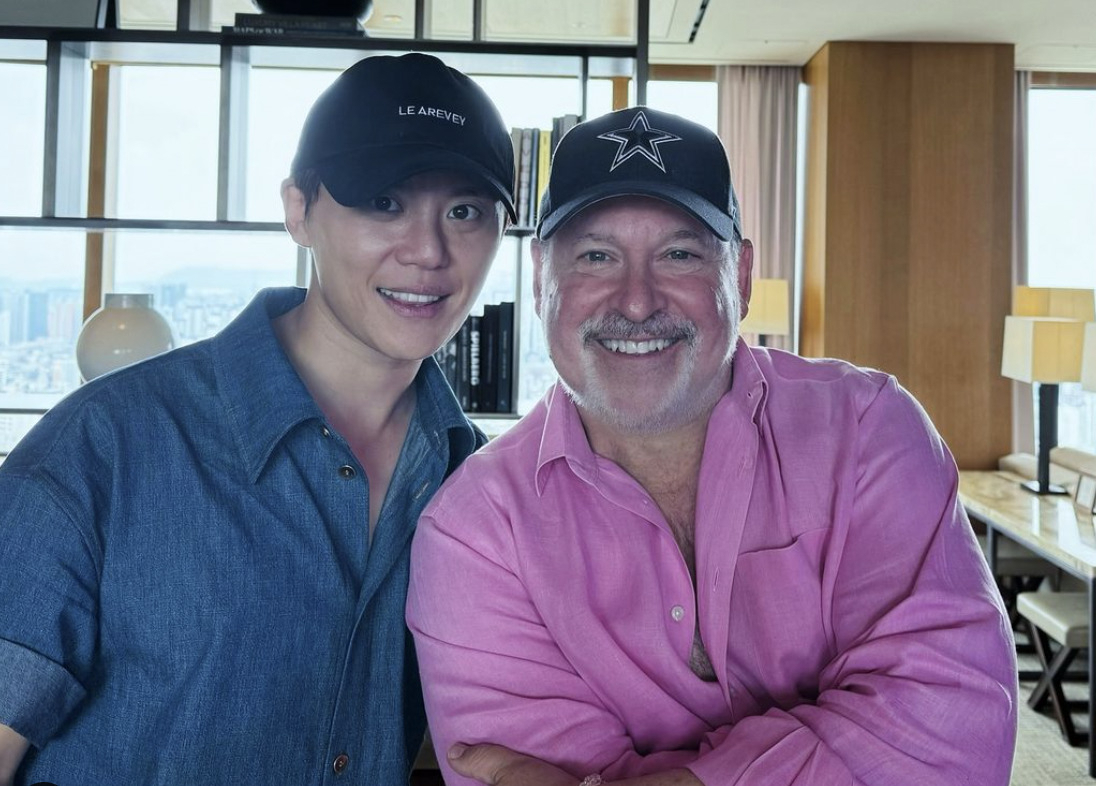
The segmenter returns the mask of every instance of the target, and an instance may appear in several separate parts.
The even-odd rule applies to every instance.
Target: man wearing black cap
[[[311,249],[314,266],[309,290],[266,289],[219,335],[88,383],[45,416],[0,469],[0,783],[69,785],[402,783],[424,735],[425,722],[411,641],[403,620],[411,536],[418,514],[447,474],[483,441],[463,414],[431,355],[457,331],[482,286],[513,205],[513,157],[509,135],[494,105],[472,81],[430,56],[368,57],[341,74],[310,110],[283,195],[287,228],[297,243]]]
[[[826,784],[1008,784],[1015,733],[1015,663],[1007,619],[957,497],[955,463],[922,410],[891,376],[832,360],[813,360],[744,344],[736,334],[749,300],[752,248],[743,236],[725,152],[714,133],[675,116],[639,106],[575,126],[557,146],[534,245],[536,307],[560,381],[522,422],[467,461],[425,509],[414,542],[407,618],[416,640],[432,734],[449,786],[480,782],[500,786],[586,786],[620,780],[628,784]]]

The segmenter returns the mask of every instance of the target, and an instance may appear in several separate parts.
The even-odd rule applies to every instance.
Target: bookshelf
[[[245,208],[246,187],[243,174],[247,155],[247,100],[250,74],[257,68],[301,68],[341,70],[363,56],[418,51],[433,53],[454,67],[474,75],[573,76],[581,85],[579,105],[553,108],[554,114],[585,114],[589,79],[599,77],[621,77],[635,80],[637,97],[642,101],[646,90],[649,0],[636,0],[636,41],[630,45],[571,42],[536,43],[483,40],[481,0],[472,2],[474,24],[471,40],[432,39],[424,36],[425,0],[415,0],[414,38],[250,34],[204,29],[197,22],[201,0],[176,0],[175,29],[127,29],[6,25],[0,10],[0,62],[44,64],[46,73],[42,205],[30,215],[0,215],[0,231],[27,229],[83,233],[87,239],[83,299],[85,316],[100,303],[109,254],[103,250],[105,237],[144,231],[169,232],[284,234],[282,222],[248,220]],[[137,218],[107,215],[103,199],[109,177],[107,169],[109,83],[103,74],[113,67],[129,65],[208,65],[219,69],[219,126],[216,155],[216,207],[213,219],[189,220],[170,216]],[[520,295],[526,238],[533,234],[528,222],[508,228],[517,272],[512,300],[516,305],[515,325],[521,325]],[[297,262],[298,284],[308,271],[307,253],[301,250]],[[11,412],[0,396],[0,415]],[[521,377],[517,362],[512,370],[515,382]],[[21,107],[0,107],[1,116]]]

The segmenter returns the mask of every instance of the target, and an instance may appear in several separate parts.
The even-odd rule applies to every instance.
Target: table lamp
[[[758,335],[758,346],[765,346],[765,335],[786,335],[790,334],[789,293],[788,282],[783,279],[755,279],[752,283],[752,290],[747,314],[740,324],[739,333]]]
[[[1006,316],[1001,372],[1003,376],[1025,382],[1038,384],[1038,399],[1039,405],[1037,448],[1037,480],[1023,484],[1025,488],[1038,494],[1065,494],[1067,490],[1049,483],[1050,450],[1057,445],[1058,383],[1080,381],[1081,353],[1085,323],[1077,320],[1051,317]]]
[[[104,295],[103,306],[94,312],[83,324],[76,345],[77,365],[84,380],[88,381],[107,372],[136,362],[173,348],[174,340],[170,326],[165,318],[152,308],[152,294],[109,293]]]
[[[1096,321],[1096,303],[1092,289],[1016,286],[1014,290],[1013,315],[1039,317],[1055,317],[1087,322]]]

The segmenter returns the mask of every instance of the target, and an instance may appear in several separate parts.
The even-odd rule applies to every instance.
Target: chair
[[[1069,701],[1064,696],[1062,682],[1070,665],[1080,651],[1088,646],[1089,622],[1088,594],[1081,592],[1023,592],[1017,596],[1017,612],[1030,623],[1032,642],[1042,669],[1042,673],[1028,701],[1029,707],[1039,711],[1048,699],[1054,716],[1067,742],[1074,747],[1087,744],[1088,734],[1076,730],[1070,712],[1087,706],[1087,702]],[[1056,653],[1052,653],[1051,638],[1060,644]]]

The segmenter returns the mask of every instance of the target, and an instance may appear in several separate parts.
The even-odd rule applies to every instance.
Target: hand
[[[447,755],[448,762],[458,774],[475,779],[488,786],[577,786],[580,779],[546,762],[516,752],[502,746],[490,744],[466,745],[457,743],[450,748]]]

